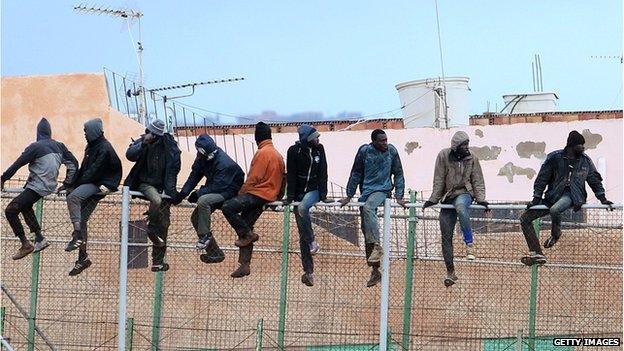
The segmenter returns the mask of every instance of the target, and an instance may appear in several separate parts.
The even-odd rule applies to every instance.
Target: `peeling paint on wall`
[[[493,147],[486,146],[481,147],[470,147],[470,152],[474,155],[481,161],[496,160],[501,152],[502,151],[501,147],[497,146],[491,146]]]
[[[585,139],[585,144],[584,144],[586,149],[596,149],[597,146],[603,139],[602,135],[598,134],[595,134],[591,133],[589,129],[584,129],[582,133],[581,133]]]
[[[542,160],[546,158],[545,150],[546,146],[546,142],[540,142],[524,141],[526,142],[521,142],[516,145],[516,151],[518,155],[522,158],[530,158],[532,155],[537,158]]]
[[[480,129],[476,129],[475,131],[475,135],[481,138],[483,138],[484,135],[482,130]]]
[[[516,166],[511,162],[506,163],[499,171],[498,176],[506,176],[509,183],[513,183],[513,179],[514,175],[525,175],[528,179],[532,179],[536,175],[536,171],[531,168],[523,168]]]
[[[405,152],[408,154],[410,154],[416,149],[422,148],[421,147],[418,142],[409,142],[405,144]]]

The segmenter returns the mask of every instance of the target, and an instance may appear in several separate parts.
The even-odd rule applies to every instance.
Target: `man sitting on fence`
[[[200,256],[200,260],[205,263],[217,263],[223,261],[225,256],[216,241],[211,230],[211,213],[221,207],[223,203],[237,195],[244,181],[244,173],[238,164],[229,157],[223,150],[218,147],[213,139],[208,134],[201,134],[194,143],[198,154],[192,166],[191,172],[180,193],[175,203],[179,203],[189,195],[188,201],[197,205],[191,216],[191,222],[197,233],[199,239],[196,245],[197,250],[204,250],[207,252]],[[207,182],[197,190],[193,191],[204,176]]]
[[[327,162],[324,148],[319,142],[319,133],[311,125],[303,124],[298,128],[299,140],[287,150],[287,196],[286,205],[296,200],[300,202],[296,210],[295,215],[300,238],[300,245],[301,257],[304,273],[301,279],[306,286],[313,286],[313,260],[312,255],[316,254],[320,248],[314,237],[310,213],[311,207],[320,200],[326,201],[327,191]]]
[[[392,144],[388,144],[385,132],[380,129],[375,129],[371,135],[372,143],[363,145],[358,149],[347,186],[347,197],[340,200],[341,207],[349,204],[359,185],[361,195],[358,201],[366,203],[360,208],[361,222],[361,228],[365,238],[365,247],[367,262],[372,268],[370,279],[367,283],[368,288],[374,286],[381,280],[380,263],[383,254],[383,250],[380,244],[380,234],[377,213],[377,208],[383,204],[386,198],[390,198],[393,188],[395,197],[398,203],[404,206],[407,202],[403,200],[405,184],[401,162],[398,152]]]
[[[253,249],[253,243],[260,238],[253,230],[254,225],[261,214],[265,204],[276,200],[283,195],[284,177],[285,168],[283,158],[274,147],[271,138],[271,128],[263,122],[258,122],[255,129],[255,140],[258,145],[258,149],[251,162],[250,169],[245,182],[240,190],[239,195],[225,202],[222,207],[222,212],[239,237],[234,244],[239,247],[239,267],[231,275],[234,279],[250,275],[250,265]]]
[[[86,243],[87,243],[88,220],[99,202],[107,193],[117,191],[122,175],[122,167],[120,159],[111,144],[104,136],[102,120],[97,118],[84,122],[84,131],[87,144],[82,162],[74,180],[71,185],[63,185],[58,190],[59,194],[64,189],[67,193],[67,205],[71,222],[73,226],[72,238],[64,250],[69,252],[79,248],[78,259],[69,274],[71,276],[77,275],[90,266],[91,262],[88,258]]]
[[[147,213],[148,219],[147,234],[153,245],[151,271],[168,271],[169,265],[164,260],[166,248],[168,230],[170,223],[170,202],[174,201],[178,195],[176,187],[177,177],[181,167],[180,150],[175,140],[171,134],[165,132],[164,122],[160,120],[155,120],[148,125],[144,135],[130,145],[126,152],[126,158],[135,163],[123,184],[129,186],[131,190],[139,190],[150,203]],[[162,196],[163,191],[167,197]]]
[[[445,204],[452,204],[455,209],[442,209],[439,216],[442,239],[442,251],[447,271],[447,275],[444,281],[445,286],[449,287],[457,281],[453,260],[453,234],[458,217],[466,249],[466,259],[475,260],[473,245],[473,233],[471,227],[469,213],[469,207],[473,200],[488,209],[488,204],[485,200],[486,189],[480,164],[478,158],[469,151],[469,135],[462,131],[457,131],[451,139],[451,147],[441,150],[437,157],[434,172],[433,189],[429,200],[424,203],[423,208],[427,208],[441,201]]]
[[[589,184],[594,193],[601,203],[609,206],[614,203],[606,199],[605,192],[602,183],[602,178],[591,160],[584,152],[585,138],[575,130],[569,133],[565,149],[555,151],[549,154],[541,167],[534,184],[533,200],[527,205],[527,209],[521,216],[521,224],[524,236],[530,251],[529,256],[522,257],[521,262],[529,266],[536,264],[540,265],[546,263],[546,259],[540,246],[533,224],[534,220],[550,214],[551,218],[551,235],[543,244],[545,249],[554,246],[561,236],[561,214],[571,207],[577,212],[586,201],[587,195],[585,187],[585,181]],[[540,204],[546,205],[549,209],[531,209],[531,207]],[[544,199],[541,198],[546,188]]]
[[[49,244],[42,234],[40,225],[37,220],[32,206],[43,197],[53,193],[56,188],[60,165],[64,164],[67,170],[64,184],[68,184],[74,178],[78,163],[76,159],[63,143],[51,139],[51,127],[47,119],[42,118],[37,126],[37,141],[29,145],[20,156],[0,177],[0,187],[4,189],[5,182],[11,178],[20,168],[27,164],[30,173],[23,191],[8,204],[5,211],[6,217],[15,235],[19,238],[21,245],[17,253],[12,256],[14,260],[21,259],[34,251],[38,252],[46,248]],[[35,236],[35,245],[33,246],[25,234],[24,229],[19,218],[21,212],[28,227]]]

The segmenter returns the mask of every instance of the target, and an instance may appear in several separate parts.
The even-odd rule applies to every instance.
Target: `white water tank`
[[[503,95],[505,106],[502,112],[504,114],[518,114],[529,113],[552,112],[556,111],[558,96],[552,92],[534,92],[530,93],[514,94]]]
[[[443,104],[439,103],[440,99],[434,90],[442,88],[442,78],[428,78],[396,84],[396,86],[402,106],[404,106],[403,113],[404,124],[405,128],[426,127],[431,127],[436,126],[436,105],[442,110]],[[446,88],[448,111],[448,125],[445,125],[444,121],[440,121],[439,125],[441,128],[469,124],[469,102],[468,98],[469,86],[469,77],[446,77],[444,81]],[[438,113],[443,117],[443,110]]]

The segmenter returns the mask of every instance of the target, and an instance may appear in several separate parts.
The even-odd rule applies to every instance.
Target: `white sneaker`
[[[34,252],[38,252],[43,250],[49,246],[50,245],[48,241],[44,238],[41,241],[37,242],[35,242],[34,247]]]
[[[469,260],[475,260],[476,258],[476,256],[474,254],[474,248],[472,244],[468,244],[470,245],[466,245],[466,259]]]
[[[310,249],[310,254],[313,256],[317,254],[320,250],[320,245],[315,241],[314,241],[309,245]]]

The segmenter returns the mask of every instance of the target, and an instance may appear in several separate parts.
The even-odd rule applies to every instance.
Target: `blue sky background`
[[[114,7],[136,7],[146,14],[142,20],[146,88],[190,82],[244,76],[244,82],[203,87],[192,97],[181,102],[215,111],[240,115],[256,114],[264,110],[274,110],[283,115],[306,111],[318,111],[330,116],[345,111],[359,111],[366,115],[395,109],[401,106],[394,85],[401,82],[440,75],[434,1],[329,1],[242,1],[238,0],[182,1],[113,1],[87,4]],[[559,110],[597,110],[622,108],[622,65],[618,59],[593,59],[589,56],[622,56],[622,1],[593,1],[499,1],[439,1],[446,76],[463,75],[470,77],[470,113],[485,112],[487,100],[502,109],[502,94],[532,91],[531,62],[535,53],[541,53],[545,91],[555,91],[559,96]],[[80,1],[3,1],[1,14],[1,70],[3,76],[85,72],[101,72],[104,66],[120,73],[138,72],[136,58],[123,21],[112,17],[78,14],[71,8]]]

